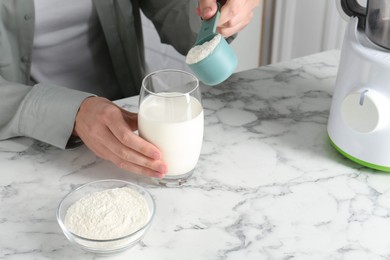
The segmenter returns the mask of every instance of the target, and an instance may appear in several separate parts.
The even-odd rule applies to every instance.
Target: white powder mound
[[[123,187],[96,192],[87,195],[71,205],[67,211],[64,222],[67,227],[74,233],[80,236],[91,239],[110,239],[122,237],[128,235],[137,230],[146,224],[150,214],[147,202],[139,192],[127,187]]]
[[[191,48],[186,57],[186,63],[189,64],[194,64],[202,60],[211,54],[215,48],[219,43],[221,39],[221,35],[217,34],[216,36],[209,41],[207,41],[201,45],[197,45],[192,48]]]

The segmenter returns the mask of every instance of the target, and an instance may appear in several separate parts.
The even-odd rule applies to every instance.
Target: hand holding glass
[[[191,176],[199,158],[203,139],[204,118],[199,87],[199,83],[196,77],[189,73],[178,70],[161,70],[147,75],[144,79],[142,85],[139,102],[138,126],[139,132],[141,137],[158,147],[162,153],[163,159],[168,164],[168,171],[165,177],[158,182],[168,185],[175,185],[183,183]]]

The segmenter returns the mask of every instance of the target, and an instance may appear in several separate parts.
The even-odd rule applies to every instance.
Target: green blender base
[[[386,172],[390,172],[390,167],[383,166],[370,163],[364,161],[352,156],[345,152],[336,145],[332,140],[329,135],[328,135],[331,145],[341,154],[352,161],[359,164],[364,166],[370,168],[377,170]]]

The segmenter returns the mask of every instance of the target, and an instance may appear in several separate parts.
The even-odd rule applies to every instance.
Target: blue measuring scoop
[[[201,82],[207,85],[216,85],[226,80],[233,73],[237,66],[237,57],[235,53],[232,49],[227,42],[224,37],[221,36],[221,40],[211,53],[208,56],[196,63],[188,64],[191,69]],[[218,9],[215,15],[211,19],[203,21],[194,46],[201,45],[206,42],[214,38],[217,34],[216,29],[218,21],[220,14],[220,6],[218,3]]]

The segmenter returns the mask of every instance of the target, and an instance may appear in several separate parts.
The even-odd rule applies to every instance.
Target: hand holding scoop
[[[202,82],[207,85],[215,85],[220,83],[227,79],[234,71],[237,65],[237,56],[224,38],[216,32],[217,25],[220,14],[220,6],[218,3],[218,9],[215,15],[211,19],[203,21],[196,41],[193,47],[187,55],[186,62],[194,73],[199,79]]]

